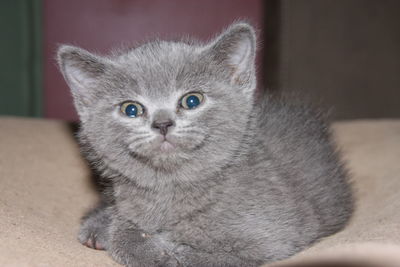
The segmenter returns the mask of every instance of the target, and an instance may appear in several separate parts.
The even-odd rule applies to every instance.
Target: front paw
[[[107,208],[103,207],[98,207],[87,214],[82,220],[82,222],[78,237],[79,242],[88,247],[99,250],[103,250],[107,249],[109,241],[108,228],[110,224],[110,217]]]
[[[113,231],[111,235],[109,253],[116,261],[126,266],[133,267],[175,267],[180,266],[179,262],[171,255],[169,247],[165,245],[165,242],[157,235],[151,235],[140,230],[129,228],[124,228]]]

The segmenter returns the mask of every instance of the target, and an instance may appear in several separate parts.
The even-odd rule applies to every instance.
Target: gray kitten
[[[343,228],[351,215],[352,201],[346,173],[335,151],[328,128],[321,118],[304,106],[290,104],[267,97],[256,100],[254,94],[256,86],[255,63],[256,38],[253,27],[244,23],[236,23],[208,44],[193,44],[181,42],[150,42],[134,49],[107,57],[102,57],[72,46],[62,46],[58,52],[58,61],[64,76],[71,89],[82,125],[79,136],[84,154],[104,180],[111,184],[105,191],[101,203],[83,219],[79,240],[88,246],[99,249],[106,249],[117,262],[130,266],[255,266],[289,257],[319,239]]]

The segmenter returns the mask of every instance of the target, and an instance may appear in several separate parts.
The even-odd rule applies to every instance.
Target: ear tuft
[[[83,86],[88,85],[87,82],[91,82],[90,79],[95,79],[105,73],[105,65],[102,59],[94,55],[83,49],[77,47],[66,45],[62,45],[58,50],[57,57],[59,65],[64,76],[68,82],[77,82]],[[73,90],[74,88],[70,88]]]
[[[246,62],[253,59],[255,55],[255,47],[256,39],[254,29],[250,25],[243,23],[238,23],[240,24],[235,24],[228,28],[218,39],[215,45],[215,48],[227,56],[227,58],[231,64],[239,67],[251,62]]]
[[[57,56],[57,60],[62,73],[71,90],[74,100],[76,108],[81,118],[87,108],[95,99],[96,93],[95,91],[99,83],[99,78],[105,73],[106,69],[105,59],[92,54],[85,50],[80,48],[68,45],[63,45],[58,49]]]
[[[214,40],[210,44],[207,48],[211,53],[213,59],[225,69],[230,71],[230,77],[233,82],[240,85],[250,85],[251,87],[255,87],[255,67],[256,45],[256,36],[254,28],[250,25],[246,23],[236,23],[232,25]]]

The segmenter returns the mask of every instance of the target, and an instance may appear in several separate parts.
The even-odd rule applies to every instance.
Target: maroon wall
[[[246,19],[260,29],[263,25],[262,20],[263,11],[262,0],[167,0],[137,0],[133,1],[123,0],[44,0],[44,34],[45,64],[44,68],[45,104],[45,117],[72,120],[76,120],[77,116],[72,105],[72,101],[69,91],[58,70],[54,59],[57,46],[64,43],[76,45],[92,51],[105,53],[113,47],[129,44],[154,37],[167,38],[172,38],[184,35],[194,36],[203,40],[208,39],[235,20]]]

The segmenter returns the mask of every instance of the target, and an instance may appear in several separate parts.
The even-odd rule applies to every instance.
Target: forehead
[[[141,95],[149,97],[164,97],[173,94],[177,91],[185,90],[185,87],[189,86],[200,78],[196,73],[196,69],[198,64],[197,59],[199,52],[197,47],[188,45],[183,43],[163,42],[155,42],[144,45],[119,56],[116,61],[120,68],[131,82],[135,83],[135,88],[131,88]]]

